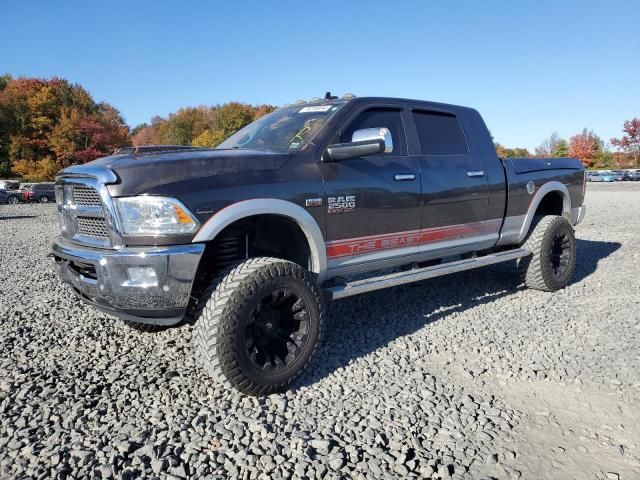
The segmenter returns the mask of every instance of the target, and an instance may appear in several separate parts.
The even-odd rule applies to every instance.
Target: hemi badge
[[[321,198],[307,198],[305,201],[305,206],[308,207],[321,206],[323,201],[323,199]]]

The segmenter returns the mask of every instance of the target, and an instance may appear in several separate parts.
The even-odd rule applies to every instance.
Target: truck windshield
[[[215,148],[219,149],[262,149],[280,151],[297,151],[309,144],[315,135],[326,122],[345,102],[334,102],[329,104],[299,105],[280,109],[262,117],[240,130]]]

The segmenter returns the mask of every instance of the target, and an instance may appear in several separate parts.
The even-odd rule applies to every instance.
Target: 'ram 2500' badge
[[[305,206],[308,207],[321,206],[322,204],[322,198],[318,198],[320,197],[316,198],[307,198],[305,201]]]
[[[356,208],[356,195],[345,195],[347,196],[332,197],[328,197],[328,214],[338,213],[342,213],[352,211]]]

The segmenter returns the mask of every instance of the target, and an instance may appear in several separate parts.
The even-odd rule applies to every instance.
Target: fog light
[[[128,280],[123,283],[123,286],[146,287],[158,287],[158,279],[155,270],[151,267],[127,267],[126,271],[127,271]]]

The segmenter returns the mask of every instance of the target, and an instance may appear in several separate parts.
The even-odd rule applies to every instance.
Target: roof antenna
[[[328,91],[325,93],[324,100],[333,100],[338,98],[337,96],[333,96],[330,94],[332,93]]]

